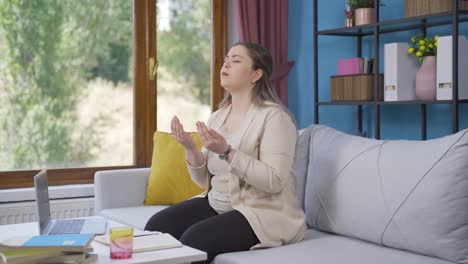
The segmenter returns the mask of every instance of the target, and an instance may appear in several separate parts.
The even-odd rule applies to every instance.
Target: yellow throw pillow
[[[160,132],[155,132],[153,139],[154,146],[153,151],[151,171],[149,178],[145,202],[145,205],[170,205],[178,203],[199,194],[204,191],[191,180],[185,160],[185,151],[182,145],[178,143],[170,133]],[[197,134],[192,132],[190,135],[194,140],[198,148],[201,149],[202,144]]]

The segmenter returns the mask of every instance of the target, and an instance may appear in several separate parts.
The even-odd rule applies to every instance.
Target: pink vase
[[[432,101],[436,100],[436,56],[425,56],[422,64],[416,74],[416,97],[421,100],[428,101]]]

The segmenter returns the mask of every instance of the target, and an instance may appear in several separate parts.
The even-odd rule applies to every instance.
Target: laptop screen
[[[49,202],[48,185],[47,170],[43,170],[34,176],[34,182],[36,195],[36,199],[38,211],[40,234],[43,234],[48,225],[50,221],[50,207]]]

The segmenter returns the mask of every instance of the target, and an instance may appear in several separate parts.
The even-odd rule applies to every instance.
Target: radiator
[[[51,211],[51,219],[59,219],[79,217],[94,216],[94,198],[76,198],[74,199],[68,199],[52,200],[50,201]],[[0,224],[3,225],[38,221],[37,212],[37,206],[35,201],[30,202],[24,202],[0,204]]]

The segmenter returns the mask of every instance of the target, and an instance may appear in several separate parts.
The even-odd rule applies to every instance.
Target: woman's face
[[[231,93],[240,91],[244,89],[251,89],[256,81],[261,77],[261,70],[256,71],[252,69],[253,62],[252,61],[248,54],[248,50],[244,46],[240,45],[235,45],[237,46],[232,47],[228,53],[225,57],[224,63],[222,68],[220,72],[221,78],[221,86]]]

